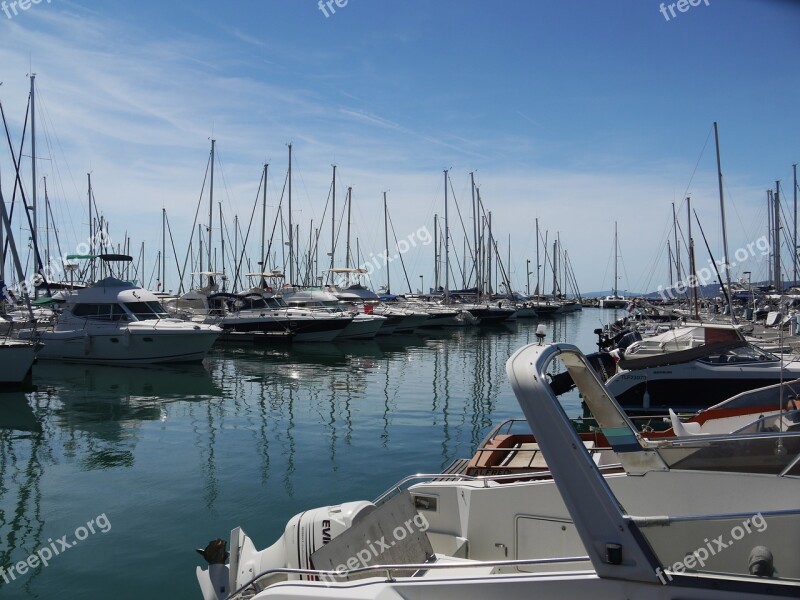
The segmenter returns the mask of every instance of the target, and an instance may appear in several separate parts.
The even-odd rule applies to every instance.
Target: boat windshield
[[[749,344],[714,353],[697,360],[701,362],[712,364],[729,363],[742,363],[765,362],[765,361],[774,362],[780,360],[774,355]]]
[[[125,307],[140,321],[146,320],[165,319],[170,317],[159,301],[149,301],[147,302],[129,302],[125,303]]]

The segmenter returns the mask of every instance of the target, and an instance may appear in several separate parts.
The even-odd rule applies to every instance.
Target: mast
[[[222,290],[226,292],[226,278],[225,273],[226,269],[225,256],[225,245],[223,223],[222,204],[223,203],[219,202],[219,215],[220,231],[221,257],[221,261],[222,269],[221,267],[222,276],[221,274],[222,284]]]
[[[288,146],[289,150],[288,184],[288,231],[289,237],[288,241],[289,249],[289,259],[290,275],[289,284],[294,286],[294,253],[293,236],[292,213],[292,146],[291,142]]]
[[[35,123],[35,74],[31,74],[30,81],[31,129],[31,167],[32,189],[32,238],[37,244],[38,230],[37,184],[36,167],[36,146]],[[34,272],[36,272],[36,258],[33,256]],[[36,295],[37,291],[36,289],[33,294]]]
[[[207,257],[207,262],[209,271],[213,271],[212,252],[213,205],[214,181],[215,153],[215,144],[216,140],[212,139],[211,142],[211,158],[210,181],[209,211],[208,230]]]
[[[478,227],[476,201],[474,177],[474,172],[470,172],[471,189],[472,199],[473,227],[474,254],[473,257],[473,267],[475,271],[478,302],[481,300],[482,288],[480,276],[480,265],[478,247]]]
[[[17,276],[29,314],[33,315],[29,295],[28,285],[27,285],[13,235],[12,227],[6,210],[5,203],[2,193],[2,186],[0,186],[0,229],[5,229],[7,235],[7,239],[12,258],[12,263],[16,272]]]
[[[675,250],[676,281],[679,282],[681,281],[680,265],[680,249],[678,241],[677,220],[674,201],[672,204],[673,219],[673,223]]]
[[[558,250],[557,239],[554,239],[553,244],[553,258],[552,262],[553,276],[553,283],[552,294],[554,301],[557,297],[557,279],[558,275],[557,270],[558,254]]]
[[[385,245],[386,275],[386,293],[391,295],[390,286],[390,270],[388,261],[389,253],[388,223],[387,192],[383,191],[384,209],[384,219],[385,241]]]
[[[725,276],[728,293],[729,306],[731,318],[735,320],[731,303],[730,284],[730,269],[728,253],[728,247],[726,226],[724,204],[723,181],[721,167],[721,161],[719,147],[718,126],[715,120],[714,125],[715,142],[718,176],[721,218],[723,242],[724,262]]]
[[[434,290],[438,291],[439,287],[440,277],[439,248],[438,214],[434,214]]]
[[[798,282],[798,250],[797,227],[798,193],[797,170],[797,163],[793,163],[793,177],[794,185],[793,189],[794,207],[793,244],[794,242],[793,255],[793,262],[794,270],[793,275],[794,285],[797,286]]]
[[[540,295],[540,264],[539,241],[539,231],[538,216],[535,220],[536,226],[536,256],[537,272],[536,285],[535,296],[538,298]]]
[[[51,254],[49,230],[49,224],[51,220],[51,215],[46,181],[46,177],[43,178],[45,201],[45,221],[46,243],[46,265],[50,265],[51,258]]]
[[[776,291],[781,291],[783,286],[782,283],[780,255],[780,188],[779,181],[776,181],[776,186],[773,198],[774,213],[773,224],[775,229],[774,235],[775,245],[773,259],[774,257],[774,267],[776,287]]]
[[[268,171],[268,163],[265,163],[263,173],[262,215],[262,221],[259,265],[261,273],[266,272],[266,264],[267,258],[265,254],[265,240],[266,218],[267,191]],[[262,288],[265,283],[263,275],[261,276]]]
[[[328,282],[333,283],[333,270],[335,266],[335,261],[334,257],[335,253],[335,222],[336,200],[336,173],[337,165],[332,165],[333,170],[332,183],[332,200],[331,223],[331,235],[330,270],[328,277]]]
[[[696,319],[699,319],[698,283],[697,279],[694,246],[691,230],[691,201],[690,197],[686,197],[687,205],[688,234],[689,242],[689,253],[690,269],[692,281],[693,294],[694,314]]]
[[[488,288],[487,292],[490,300],[494,290],[492,284],[492,249],[493,245],[492,226],[492,212],[488,210],[488,235],[487,258],[487,272]]]
[[[351,212],[352,190],[352,185],[347,190],[347,204],[348,208],[347,215],[347,226],[346,247],[346,251],[345,266],[348,270],[350,267],[350,244],[351,222]],[[348,285],[349,283],[349,273],[348,275]]]
[[[444,211],[445,223],[444,233],[445,241],[445,274],[444,299],[445,303],[449,303],[449,278],[450,274],[449,253],[449,231],[448,208],[448,170],[444,169],[444,176],[445,200],[445,213]]]
[[[94,235],[94,221],[92,212],[93,208],[92,195],[91,173],[87,173],[87,177],[88,191],[87,190],[89,205],[89,253],[94,254],[95,233]],[[95,261],[91,260],[91,281],[94,282],[95,278]]]
[[[617,271],[618,249],[618,240],[617,223],[615,220],[615,226],[614,249],[614,276],[612,296],[615,297],[618,295],[617,291],[618,269]]]

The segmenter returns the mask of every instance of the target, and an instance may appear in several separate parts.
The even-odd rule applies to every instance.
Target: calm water
[[[437,472],[456,458],[469,456],[493,425],[521,414],[504,373],[506,358],[520,346],[535,341],[536,320],[504,326],[385,338],[362,343],[303,345],[281,348],[225,348],[214,351],[201,367],[139,368],[38,364],[34,372],[35,393],[0,393],[0,564],[8,569],[42,548],[51,548],[49,566],[32,569],[7,583],[0,576],[0,598],[85,598],[200,597],[193,570],[203,560],[193,551],[215,537],[228,538],[231,527],[242,525],[260,549],[276,540],[290,516],[307,508],[358,499],[373,499],[402,477],[417,472]],[[574,343],[587,353],[595,349],[592,330],[615,313],[587,309],[547,321],[548,339]],[[579,401],[574,396],[566,401],[577,414]],[[65,550],[58,540],[64,536],[71,547]]]

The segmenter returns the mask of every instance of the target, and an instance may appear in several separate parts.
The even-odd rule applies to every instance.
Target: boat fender
[[[91,352],[92,343],[92,339],[90,334],[88,332],[84,331],[84,354],[87,355]]]
[[[751,575],[762,577],[772,577],[775,571],[774,566],[774,558],[772,552],[766,546],[756,546],[751,550],[748,561],[748,568]]]

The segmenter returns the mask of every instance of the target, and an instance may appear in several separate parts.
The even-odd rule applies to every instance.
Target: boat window
[[[265,308],[268,308],[268,304],[262,297],[258,296],[249,296],[241,298],[237,301],[237,306],[242,310],[257,310]]]
[[[95,320],[110,321],[118,321],[125,318],[126,314],[120,305],[115,303],[111,304],[107,303],[103,304],[81,303],[75,305],[72,309],[73,316]]]
[[[286,303],[282,298],[276,297],[272,297],[270,298],[265,298],[265,302],[268,308],[285,308],[289,306]]]

